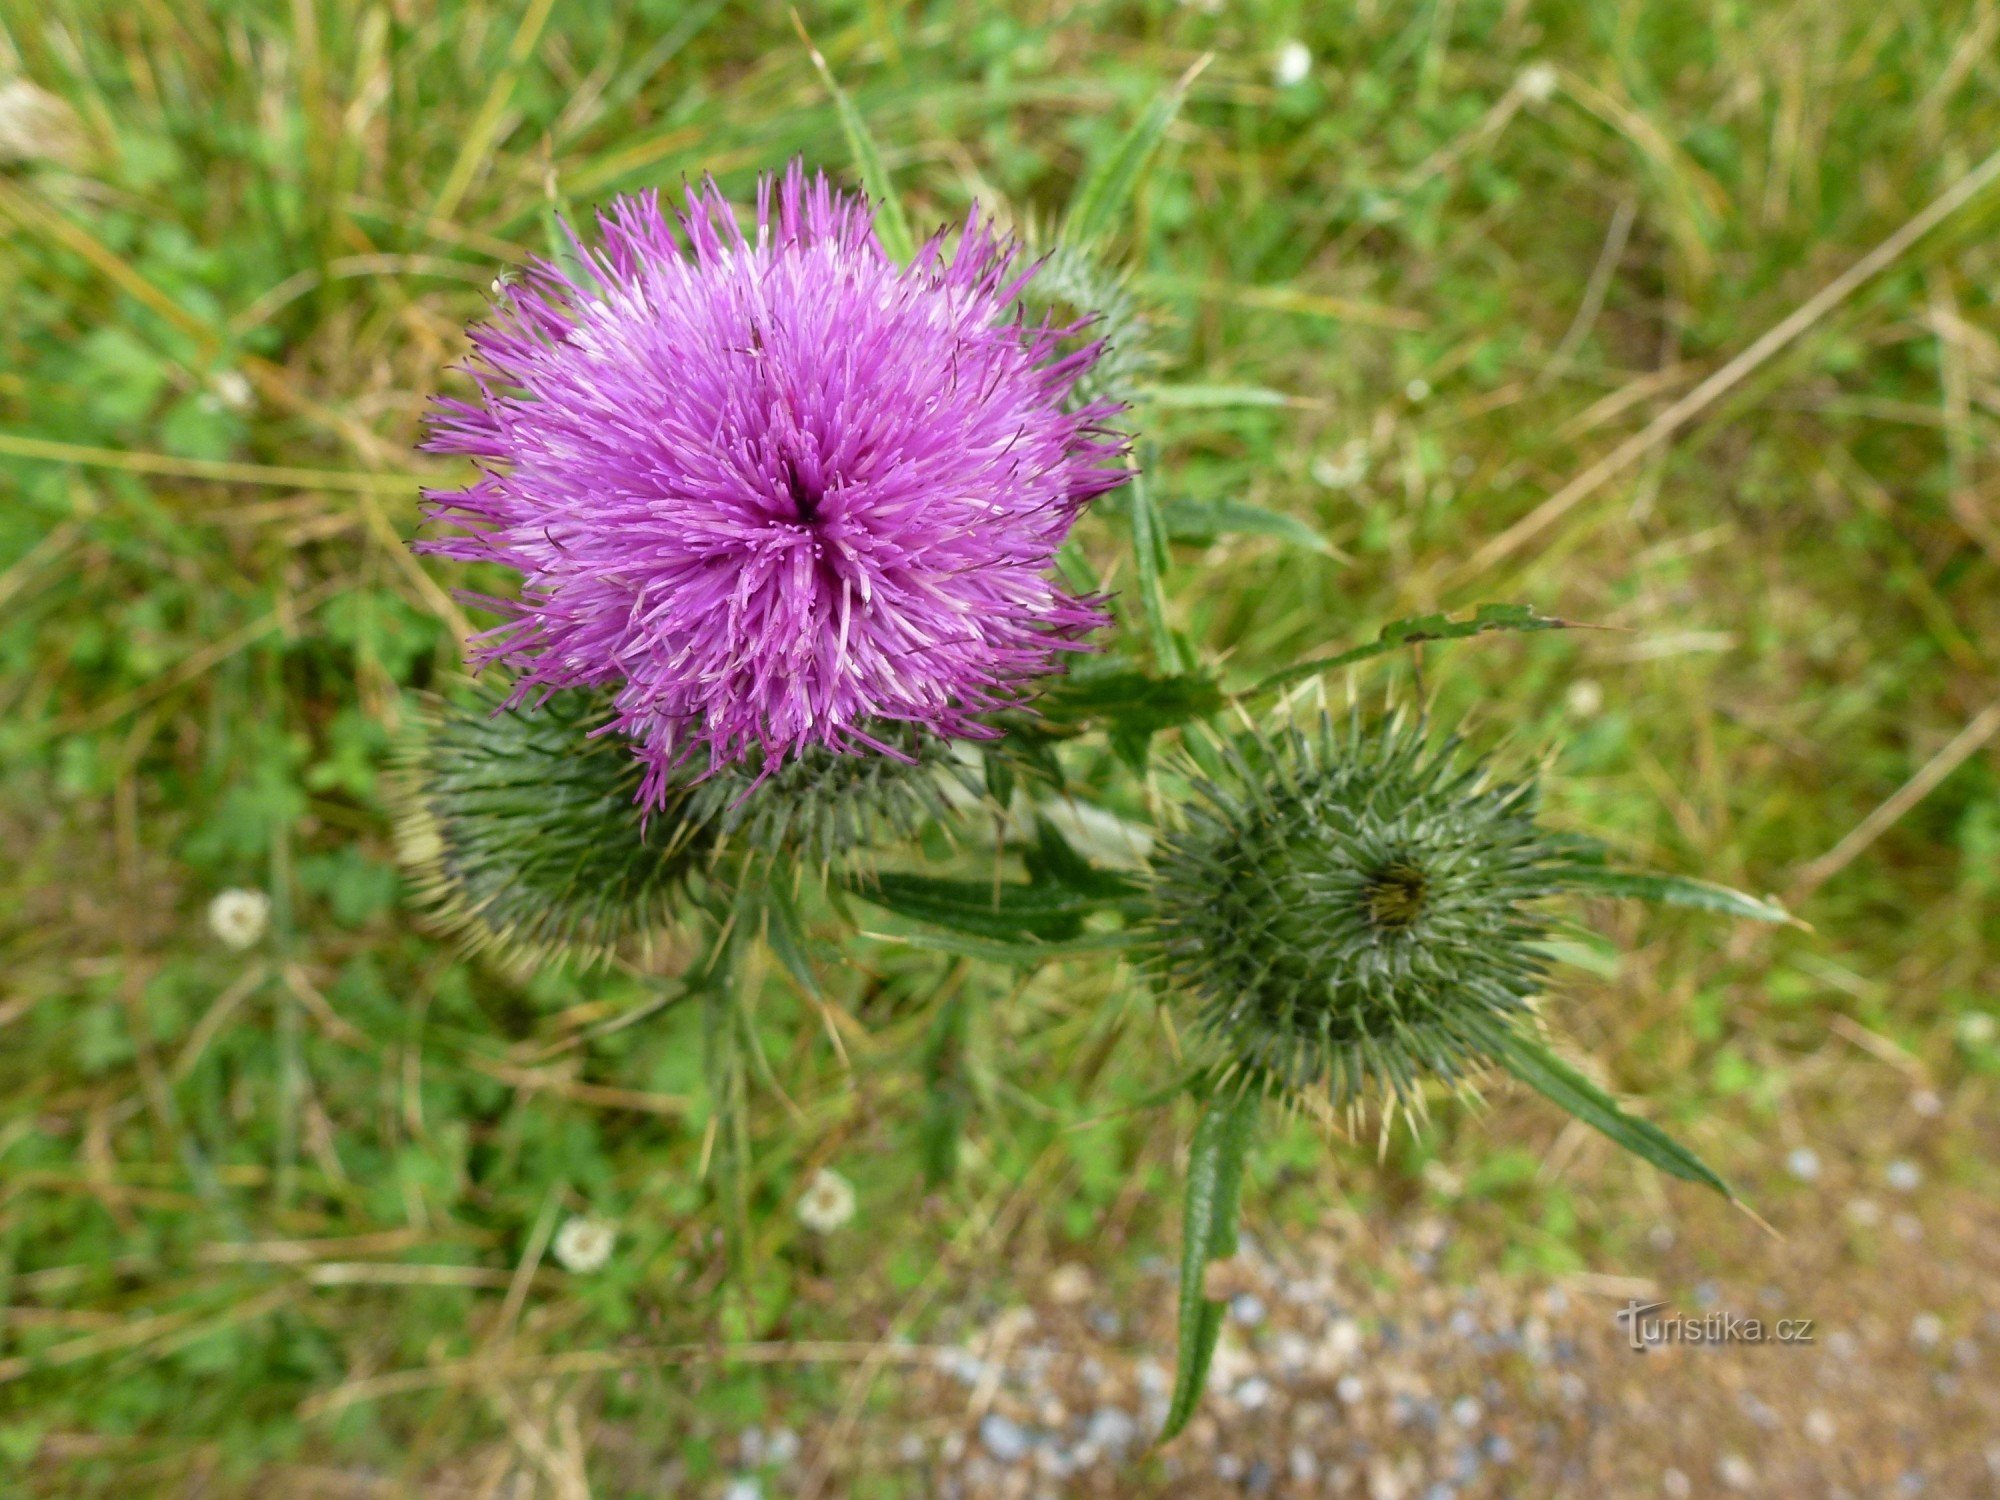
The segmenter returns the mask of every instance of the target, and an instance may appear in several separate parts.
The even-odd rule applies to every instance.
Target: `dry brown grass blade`
[[[1852,861],[1925,798],[1969,758],[2000,733],[2000,699],[1981,712],[1896,791],[1828,851],[1799,870],[1786,894],[1787,904],[1798,905]]]
[[[1483,545],[1468,561],[1449,576],[1448,587],[1461,587],[1490,571],[1534,540],[1587,498],[1671,440],[1681,429],[1793,343],[1870,281],[1894,264],[1923,238],[2000,179],[2000,150],[1996,150],[1889,236],[1636,433],[1587,468],[1525,516]]]

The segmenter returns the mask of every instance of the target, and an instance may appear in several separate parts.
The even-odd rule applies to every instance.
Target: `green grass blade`
[[[1504,1070],[1573,1116],[1671,1176],[1707,1186],[1733,1199],[1734,1195],[1724,1181],[1693,1154],[1654,1125],[1623,1112],[1611,1098],[1557,1058],[1540,1043],[1514,1029],[1497,1025],[1482,1029]]]
[[[1185,669],[1180,649],[1167,620],[1162,576],[1167,562],[1165,526],[1142,473],[1136,471],[1125,488],[1138,574],[1140,604],[1147,625],[1157,664],[1164,674],[1178,674]]]
[[[1183,1429],[1197,1407],[1220,1331],[1225,1305],[1205,1296],[1206,1265],[1236,1253],[1242,1171],[1247,1148],[1262,1096],[1244,1087],[1217,1095],[1208,1105],[1192,1140],[1185,1203],[1179,1301],[1179,1333],[1175,1385],[1160,1441],[1171,1439]]]
[[[1314,528],[1296,517],[1245,502],[1225,500],[1201,501],[1178,499],[1161,504],[1159,512],[1169,536],[1177,540],[1208,542],[1219,536],[1233,534],[1274,536],[1324,555],[1331,555],[1334,549]]]
[[[1143,170],[1181,108],[1191,84],[1213,57],[1205,53],[1169,88],[1154,99],[1131,130],[1102,162],[1089,171],[1074,193],[1066,212],[1059,238],[1069,245],[1086,247],[1109,230],[1129,206]]]
[[[1690,877],[1583,865],[1566,870],[1564,878],[1570,886],[1595,894],[1657,902],[1771,923],[1800,925],[1799,920],[1774,900],[1761,899],[1726,886]]]
[[[856,106],[834,77],[825,58],[811,39],[796,9],[791,16],[814,66],[833,99],[854,164],[866,193],[876,204],[875,232],[884,250],[894,260],[905,265],[915,258],[916,242],[904,207],[893,185],[874,140]]]

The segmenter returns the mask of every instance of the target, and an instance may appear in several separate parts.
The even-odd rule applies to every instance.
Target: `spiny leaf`
[[[1531,632],[1582,627],[1575,622],[1545,616],[1525,605],[1491,603],[1479,606],[1470,618],[1455,621],[1442,613],[1404,618],[1385,626],[1376,640],[1332,656],[1302,662],[1269,675],[1234,695],[1240,697],[1258,696],[1322,673],[1373,658],[1404,647],[1434,641],[1459,639],[1495,632]]]
[[[1715,912],[1762,922],[1800,925],[1799,920],[1774,901],[1761,899],[1719,884],[1690,877],[1580,865],[1565,870],[1565,882],[1591,893],[1644,900]]]
[[[1209,1102],[1192,1140],[1185,1202],[1179,1298],[1179,1331],[1175,1385],[1160,1441],[1171,1439],[1184,1428],[1197,1406],[1221,1328],[1225,1305],[1204,1295],[1206,1266],[1236,1253],[1242,1167],[1261,1098],[1254,1090],[1240,1088],[1221,1093]]]
[[[1223,534],[1272,535],[1326,555],[1332,554],[1333,548],[1310,526],[1298,518],[1249,503],[1225,500],[1205,501],[1178,499],[1166,502],[1158,508],[1169,535],[1176,540],[1207,542]]]
[[[1109,230],[1128,208],[1142,171],[1181,108],[1191,84],[1213,57],[1205,53],[1169,88],[1154,99],[1138,121],[1109,154],[1092,169],[1077,188],[1066,211],[1060,237],[1065,244],[1086,246]]]
[[[1689,1151],[1651,1123],[1627,1114],[1606,1094],[1554,1056],[1545,1046],[1511,1026],[1496,1023],[1484,1027],[1493,1057],[1511,1074],[1575,1117],[1671,1176],[1711,1187],[1726,1197],[1734,1197],[1724,1181]]]
[[[824,56],[811,39],[796,9],[792,11],[793,22],[818,74],[832,96],[846,141],[864,189],[877,206],[875,232],[885,252],[895,261],[906,265],[915,258],[916,245],[905,210],[888,174],[876,144],[856,106],[835,79]]]

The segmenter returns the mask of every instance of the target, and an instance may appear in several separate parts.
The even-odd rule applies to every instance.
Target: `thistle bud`
[[[490,951],[511,967],[526,969],[560,957],[592,962],[669,924],[706,868],[715,834],[691,809],[692,792],[683,784],[645,816],[636,799],[647,769],[618,736],[592,733],[604,722],[603,706],[590,694],[559,694],[537,707],[506,707],[502,690],[482,686],[468,703],[434,701],[404,758],[398,852],[434,922],[474,951]]]
[[[1194,998],[1215,1069],[1266,1091],[1347,1105],[1374,1088],[1409,1106],[1424,1076],[1455,1082],[1488,1061],[1493,1028],[1523,1014],[1545,975],[1537,902],[1561,890],[1567,847],[1538,826],[1533,779],[1506,781],[1460,755],[1456,740],[1430,747],[1421,726],[1393,720],[1373,727],[1356,718],[1248,737],[1224,749],[1222,775],[1205,780],[1153,857],[1153,916],[1163,968],[1175,987]]]

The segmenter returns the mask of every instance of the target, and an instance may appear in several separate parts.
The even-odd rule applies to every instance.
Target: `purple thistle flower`
[[[484,472],[464,490],[426,492],[432,515],[459,532],[420,547],[445,557],[505,564],[523,576],[519,600],[477,599],[510,619],[474,642],[473,662],[514,668],[516,702],[562,687],[615,685],[613,727],[635,738],[649,770],[641,800],[657,803],[671,770],[704,747],[711,767],[751,758],[768,770],[810,747],[898,754],[877,736],[898,721],[944,736],[992,737],[976,716],[1011,702],[1105,618],[1098,601],[1066,593],[1048,571],[1080,509],[1125,478],[1107,403],[1066,410],[1072,389],[1101,347],[1061,348],[1076,329],[1026,325],[1014,304],[1034,272],[973,213],[948,256],[940,234],[904,269],[879,249],[868,204],[794,165],[759,185],[755,234],[746,238],[713,181],[687,191],[677,239],[654,194],[617,200],[600,218],[601,250],[577,249],[581,270],[538,264],[524,285],[502,287],[494,319],[472,331],[479,402],[440,401],[428,449],[474,457]]]

